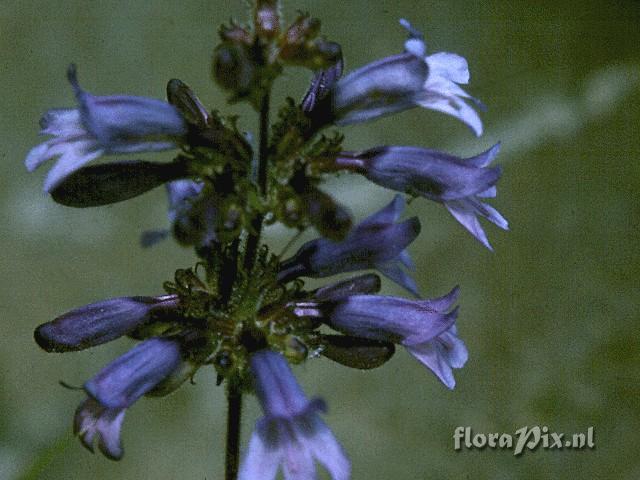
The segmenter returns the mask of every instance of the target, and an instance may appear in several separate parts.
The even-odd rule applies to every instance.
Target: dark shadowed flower
[[[488,167],[499,152],[500,144],[496,145],[475,157],[464,159],[441,152],[424,148],[401,146],[383,146],[360,152],[344,152],[336,159],[335,167],[351,170],[361,174],[374,183],[390,189],[424,197],[444,204],[454,217],[486,247],[492,249],[476,215],[482,216],[502,229],[508,230],[508,222],[498,211],[480,200],[483,198],[496,196],[496,184],[502,172],[500,167]]]
[[[448,294],[439,298],[427,300],[412,300],[396,297],[372,295],[355,295],[345,297],[338,301],[317,304],[315,312],[308,302],[303,304],[301,309],[294,309],[294,313],[301,316],[316,316],[336,330],[346,334],[367,339],[401,344],[417,359],[434,372],[447,387],[454,388],[455,382],[451,368],[461,368],[465,363],[468,355],[465,345],[456,335],[455,321],[457,317],[458,309],[450,310],[459,295],[457,286]]]
[[[305,480],[317,478],[314,459],[324,466],[333,480],[347,480],[350,475],[350,464],[341,446],[318,414],[326,409],[324,402],[319,399],[308,400],[292,373],[286,360],[278,353],[263,349],[251,357],[251,368],[255,381],[256,392],[265,416],[258,421],[250,441],[246,455],[238,475],[239,480],[274,480],[281,466],[285,478],[291,480]]]
[[[174,294],[156,297],[120,297],[102,301],[84,306],[73,310],[49,322],[43,324],[36,328],[34,335],[36,341],[40,347],[49,352],[60,352],[80,350],[108,342],[127,334],[136,328],[152,319],[154,315],[169,314],[177,308],[177,298]]]
[[[175,107],[164,101],[145,97],[117,95],[109,96],[94,96],[82,90],[77,81],[75,66],[71,65],[68,71],[68,78],[73,88],[79,105],[77,109],[59,109],[49,110],[41,119],[42,134],[54,135],[54,138],[39,145],[30,151],[25,161],[28,170],[32,171],[49,159],[60,157],[48,173],[44,185],[45,191],[49,192],[67,177],[89,162],[103,155],[163,150],[175,147],[176,138],[187,132],[184,120]]]
[[[166,186],[169,204],[168,216],[173,228],[174,235],[181,244],[199,246],[216,241],[215,227],[218,210],[211,197],[201,195],[205,183],[184,179],[167,183]]]
[[[418,235],[420,230],[420,222],[415,216],[403,222],[396,223],[404,208],[404,198],[398,194],[389,205],[364,220],[353,229],[343,241],[335,242],[325,238],[319,238],[305,243],[294,256],[284,261],[278,277],[279,281],[286,282],[301,276],[320,278],[340,273],[366,269],[376,269],[417,296],[417,287],[414,281],[401,266],[413,269],[413,265],[406,248]]]
[[[337,82],[325,102],[319,101],[316,91],[321,91],[317,85],[327,80],[335,82],[336,71],[328,71],[324,78],[318,74],[312,84],[303,104],[307,112],[314,116],[330,118],[342,125],[362,122],[418,106],[443,112],[461,120],[479,137],[482,133],[482,123],[476,111],[466,101],[482,106],[479,102],[464,91],[459,85],[468,83],[470,74],[466,60],[459,55],[442,52],[426,56],[426,46],[421,33],[416,30],[405,20],[401,20],[401,24],[410,31],[410,38],[405,44],[405,52],[378,60],[353,71]]]
[[[143,395],[150,392],[181,367],[182,363],[180,344],[172,339],[155,337],[144,341],[108,365],[83,386],[89,397],[77,409],[74,421],[74,430],[86,447],[92,451],[94,442],[97,435],[99,449],[108,457],[115,460],[120,459],[123,453],[120,438],[120,430],[126,409]]]

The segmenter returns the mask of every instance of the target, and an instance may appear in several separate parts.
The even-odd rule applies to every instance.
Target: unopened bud
[[[213,78],[222,88],[233,92],[237,98],[249,95],[254,78],[255,72],[255,68],[245,47],[227,42],[218,46],[214,53],[213,64]]]
[[[275,0],[257,0],[254,17],[256,32],[260,37],[267,39],[271,39],[279,34],[280,28],[279,1]]]

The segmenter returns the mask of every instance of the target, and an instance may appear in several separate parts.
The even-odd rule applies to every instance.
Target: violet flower
[[[457,336],[455,324],[458,308],[450,310],[459,295],[457,286],[448,294],[439,298],[427,300],[412,300],[395,297],[372,295],[356,295],[345,297],[337,302],[318,303],[315,313],[308,303],[303,304],[300,310],[294,309],[295,314],[305,316],[315,315],[337,331],[357,337],[400,344],[406,348],[414,357],[431,370],[448,388],[453,389],[455,385],[452,368],[461,368],[466,362],[468,355],[465,345]]]
[[[127,334],[136,328],[152,319],[154,315],[170,314],[177,309],[177,298],[174,294],[156,297],[120,297],[102,301],[84,306],[73,310],[49,322],[43,324],[36,328],[34,335],[36,341],[40,347],[49,352],[61,352],[81,350],[108,342]]]
[[[305,100],[305,110],[311,113],[312,118],[331,116],[338,125],[358,123],[418,106],[443,112],[461,120],[479,137],[482,133],[482,123],[476,111],[466,101],[482,106],[480,102],[465,92],[459,85],[468,83],[470,74],[466,60],[459,55],[443,52],[427,55],[422,33],[414,29],[406,20],[402,19],[399,23],[410,31],[410,38],[405,44],[405,52],[378,60],[353,71],[336,83],[331,95],[324,102],[309,101],[309,94],[313,98],[320,76],[315,78]],[[334,71],[329,79],[334,80]],[[315,104],[313,108],[308,107]]]
[[[123,454],[120,436],[120,432],[126,409],[134,403],[138,398],[154,389],[182,365],[180,346],[178,342],[170,339],[156,337],[143,341],[108,365],[83,386],[89,397],[77,408],[74,420],[74,431],[80,438],[83,445],[93,452],[96,436],[100,451],[110,459],[119,460]]]
[[[291,480],[306,480],[316,478],[315,459],[325,467],[333,480],[347,480],[350,475],[350,464],[342,448],[328,427],[317,414],[326,410],[324,402],[319,399],[308,400],[295,378],[286,360],[278,353],[266,349],[255,353],[251,358],[251,369],[255,379],[256,392],[265,416],[258,421],[251,438],[245,458],[240,467],[238,480],[275,480],[279,468],[282,467],[284,478]]]
[[[508,222],[498,211],[480,200],[483,198],[496,196],[496,183],[500,178],[502,171],[500,167],[488,167],[499,152],[500,144],[496,144],[486,151],[472,158],[464,159],[431,149],[403,146],[382,146],[359,152],[344,152],[335,160],[335,168],[343,168],[360,173],[373,182],[384,187],[414,195],[418,195],[443,204],[456,219],[475,237],[484,245],[491,250],[492,248],[477,218],[480,215],[504,230],[508,230]]]
[[[55,137],[35,147],[28,153],[25,163],[28,170],[32,171],[46,161],[56,157],[60,157],[48,173],[44,185],[44,190],[49,193],[66,178],[89,162],[103,155],[165,150],[176,147],[176,138],[186,133],[186,126],[184,120],[175,107],[164,101],[145,97],[117,95],[109,96],[94,96],[82,90],[77,81],[75,65],[70,65],[68,72],[68,78],[73,88],[79,105],[76,109],[53,109],[45,113],[40,122],[42,128],[41,132]]]
[[[77,409],[74,418],[74,424],[73,428],[74,434],[79,436],[82,444],[93,453],[94,451],[94,444],[97,440],[99,450],[108,458],[115,460],[122,458],[123,450],[120,438],[120,433],[126,410],[123,408],[105,408],[93,398],[89,397],[82,402]]]
[[[282,263],[278,280],[284,283],[301,276],[320,278],[346,272],[367,269],[376,269],[389,278],[418,297],[417,287],[414,280],[403,270],[402,265],[410,269],[414,268],[406,247],[419,235],[420,223],[416,216],[400,223],[396,223],[404,208],[404,198],[398,194],[389,205],[365,219],[352,230],[343,241],[335,242],[325,238],[318,238],[304,244],[295,255]]]

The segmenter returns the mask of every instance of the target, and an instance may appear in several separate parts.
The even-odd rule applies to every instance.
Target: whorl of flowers
[[[176,270],[174,279],[165,283],[162,295],[113,298],[77,308],[35,329],[37,345],[50,352],[77,351],[127,336],[139,343],[83,384],[86,396],[75,413],[74,430],[90,451],[96,446],[110,459],[122,458],[120,435],[126,409],[143,396],[163,396],[175,390],[201,368],[213,367],[229,391],[230,415],[226,479],[273,479],[281,468],[288,479],[315,479],[314,459],[324,466],[334,480],[349,479],[351,466],[342,448],[320,416],[326,407],[323,400],[306,398],[289,367],[320,355],[350,367],[370,370],[387,362],[400,344],[449,388],[455,385],[452,370],[462,368],[469,355],[456,327],[458,287],[436,299],[421,299],[408,250],[420,233],[419,218],[402,219],[405,195],[422,197],[443,204],[464,227],[490,249],[478,215],[506,230],[508,222],[484,201],[495,196],[501,168],[488,166],[498,153],[499,145],[468,159],[416,146],[378,146],[362,151],[346,151],[342,134],[327,128],[367,121],[416,106],[439,111],[463,121],[477,136],[482,133],[482,123],[473,106],[480,103],[459,87],[469,81],[467,62],[451,52],[428,54],[421,33],[404,20],[400,22],[410,33],[404,49],[343,75],[342,47],[319,36],[320,22],[303,13],[285,28],[277,1],[257,0],[249,25],[231,24],[220,29],[221,43],[213,53],[212,77],[228,93],[230,102],[247,101],[261,117],[255,146],[236,120],[205,107],[187,85],[176,79],[168,81],[167,101],[126,95],[94,96],[80,87],[74,65],[67,72],[77,107],[47,111],[41,121],[42,133],[53,137],[32,149],[25,160],[30,171],[53,159],[44,188],[57,203],[74,207],[92,207],[126,200],[166,184],[170,229],[143,233],[143,244],[148,247],[171,233],[180,244],[193,247],[199,259],[194,267]],[[390,204],[355,224],[347,208],[320,186],[334,172],[352,172],[399,193]],[[310,86],[299,102],[288,97],[270,125],[272,85],[287,66],[305,67],[314,73]],[[298,233],[313,227],[319,234],[287,259],[271,252],[262,235],[265,224],[280,223]],[[256,393],[265,415],[257,424],[241,466],[238,461],[239,411],[242,393]],[[305,288],[304,278],[319,278],[372,269],[407,289],[416,299],[379,295],[381,279],[376,273],[364,273],[314,289]],[[175,159],[168,163],[120,159],[91,164],[100,157],[175,149]]]

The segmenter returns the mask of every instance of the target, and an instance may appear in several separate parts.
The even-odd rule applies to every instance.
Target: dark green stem
[[[265,93],[261,103],[260,114],[260,124],[259,151],[256,180],[259,192],[262,198],[266,200],[267,187],[268,155],[269,157],[268,145],[269,123],[270,95]],[[244,267],[247,272],[251,272],[253,269],[255,258],[260,239],[263,220],[263,215],[259,214],[252,221],[252,231],[247,240],[244,259]]]
[[[225,471],[225,480],[236,480],[238,472],[241,425],[242,401],[242,394],[239,386],[236,381],[229,381],[228,398],[227,427],[226,448]]]
[[[225,480],[236,480],[238,471],[241,425],[242,395],[239,383],[233,379],[229,381],[228,398],[227,428],[225,474]],[[256,181],[261,197],[266,200],[267,191],[268,151],[269,117],[270,97],[266,93],[262,100],[260,111],[260,139]],[[253,269],[260,240],[263,220],[263,215],[259,214],[252,220],[252,230],[249,235],[246,243],[243,262],[245,271],[249,274]],[[237,244],[233,247],[237,256]]]

